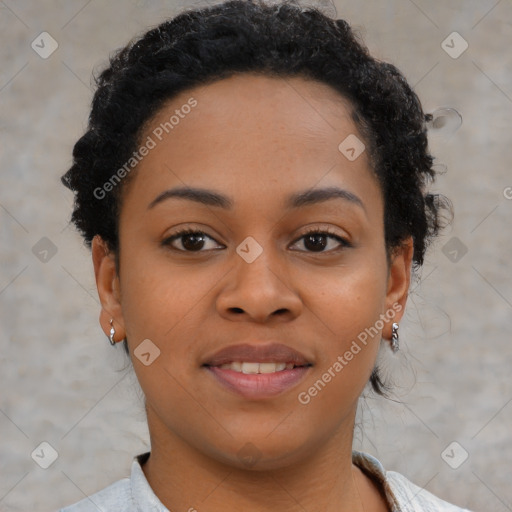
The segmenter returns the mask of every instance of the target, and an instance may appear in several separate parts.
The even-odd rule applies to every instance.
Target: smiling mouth
[[[312,365],[310,364],[299,365],[292,362],[287,363],[281,362],[245,362],[238,361],[234,362],[222,364],[216,367],[222,370],[231,370],[238,373],[242,373],[247,375],[262,374],[270,374],[280,372],[287,370],[292,370],[296,368],[308,367]]]
[[[267,362],[263,363],[251,362],[233,362],[216,366],[202,365],[214,379],[212,383],[219,384],[221,388],[242,398],[253,401],[270,399],[291,390],[295,387],[309,375],[312,364],[297,366],[292,363],[277,363]]]
[[[298,385],[310,373],[310,369],[313,365],[313,361],[306,356],[290,346],[281,343],[271,342],[271,343],[252,340],[252,342],[235,345],[229,345],[204,358],[201,367],[208,371],[209,376],[213,378],[210,382],[214,386],[234,394],[247,400],[265,400],[287,392]]]

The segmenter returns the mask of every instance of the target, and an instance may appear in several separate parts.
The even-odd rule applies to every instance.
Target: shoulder
[[[386,471],[386,478],[388,485],[400,504],[401,511],[406,512],[471,512],[467,509],[461,508],[445,501],[413,483],[400,473],[392,471]]]
[[[126,477],[113,483],[107,487],[87,497],[76,503],[60,509],[58,512],[96,512],[99,510],[105,511],[116,510],[123,510],[123,512],[137,512],[132,499],[130,478]]]
[[[359,467],[371,478],[375,481],[386,497],[388,505],[393,512],[472,512],[467,509],[462,508],[447,502],[418,486],[409,480],[403,475],[394,471],[386,471],[380,461],[373,456],[365,452],[353,451],[353,462]]]
[[[76,503],[61,509],[57,512],[142,512],[169,512],[167,508],[162,504],[154,493],[147,480],[141,466],[148,457],[151,452],[147,452],[134,457],[132,463],[130,476],[119,480],[92,495],[87,497]]]

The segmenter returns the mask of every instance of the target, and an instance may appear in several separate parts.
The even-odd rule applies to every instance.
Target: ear
[[[98,234],[93,238],[91,248],[97,289],[101,304],[101,309],[99,318],[101,327],[108,337],[110,333],[110,320],[113,319],[113,325],[116,332],[114,336],[114,341],[119,341],[124,339],[125,335],[125,328],[120,299],[120,285],[115,262],[115,256],[108,248],[104,240]]]
[[[412,261],[414,249],[412,237],[409,237],[400,247],[396,248],[392,255],[388,276],[388,283],[385,304],[386,307],[385,311],[394,312],[392,320],[386,323],[382,333],[383,338],[387,339],[391,339],[392,322],[399,323],[404,313],[409,290],[411,275]]]

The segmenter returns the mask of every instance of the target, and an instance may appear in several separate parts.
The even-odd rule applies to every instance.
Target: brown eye
[[[304,246],[310,250],[315,252],[319,252],[323,251],[328,244],[328,238],[325,234],[317,233],[309,234],[304,237]]]
[[[204,252],[203,249],[207,240],[214,240],[205,233],[201,231],[187,229],[178,232],[162,241],[162,245],[169,246],[179,251],[186,252]],[[178,239],[182,247],[182,248],[177,247],[174,243]]]
[[[324,229],[314,229],[304,234],[299,240],[304,240],[303,244],[306,248],[308,252],[334,252],[344,249],[342,248],[352,247],[352,245],[345,239],[336,234]],[[339,246],[325,250],[324,249],[329,246],[329,239],[336,241]]]

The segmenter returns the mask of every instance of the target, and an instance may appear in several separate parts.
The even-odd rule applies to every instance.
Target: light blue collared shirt
[[[90,496],[72,505],[62,508],[57,512],[171,512],[160,501],[150,486],[141,467],[149,456],[150,451],[134,457],[132,464],[130,477],[123,478]],[[392,512],[472,512],[446,502],[414,484],[401,474],[393,471],[386,471],[378,459],[364,452],[353,451],[352,457],[353,463],[374,480],[383,491],[389,507]]]

